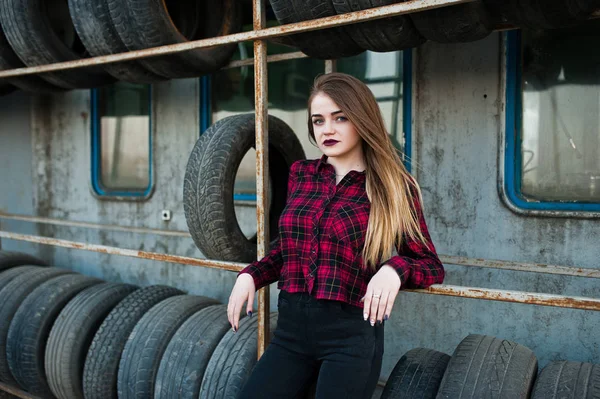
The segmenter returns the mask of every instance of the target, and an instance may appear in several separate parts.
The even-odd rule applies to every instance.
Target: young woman
[[[278,280],[278,323],[273,338],[242,391],[241,398],[302,398],[311,380],[317,376],[316,398],[372,398],[380,373],[383,353],[384,323],[391,315],[399,288],[422,288],[443,281],[444,270],[429,236],[422,210],[420,188],[406,170],[387,133],[378,104],[367,86],[351,75],[333,73],[317,77],[309,99],[308,126],[310,138],[324,154],[320,159],[296,162],[292,165],[289,178],[287,204],[279,220],[280,237],[273,249],[262,259],[251,264],[240,272],[229,299],[228,316],[234,332],[238,328],[240,312],[246,302],[246,312],[251,316],[255,291]]]

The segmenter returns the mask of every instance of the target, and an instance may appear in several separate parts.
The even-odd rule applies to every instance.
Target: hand
[[[239,327],[240,311],[247,300],[246,313],[251,315],[252,307],[254,302],[255,286],[254,281],[251,275],[247,273],[241,273],[238,277],[230,295],[227,311],[228,319],[235,333]]]
[[[376,321],[381,322],[388,319],[390,315],[401,285],[400,277],[394,268],[388,265],[383,265],[380,269],[371,279],[367,287],[366,295],[360,300],[364,302],[364,320],[370,319],[370,323],[373,327]]]

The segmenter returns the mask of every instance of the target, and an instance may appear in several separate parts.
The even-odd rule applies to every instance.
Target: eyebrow
[[[341,113],[344,111],[338,110],[331,113],[332,116],[339,113]],[[320,114],[312,114],[311,117],[322,117],[322,115]]]

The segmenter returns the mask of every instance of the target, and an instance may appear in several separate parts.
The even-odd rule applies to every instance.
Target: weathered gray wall
[[[34,214],[32,174],[32,141],[30,125],[31,115],[31,96],[22,92],[18,91],[0,98],[0,212]],[[35,233],[35,226],[28,224],[0,219],[0,228],[11,231],[16,231],[26,234]],[[0,240],[0,247],[34,253],[36,247],[25,242],[7,241]]]
[[[503,204],[498,193],[498,151],[504,95],[500,90],[501,52],[499,36],[493,35],[483,41],[460,45],[423,45],[416,54],[415,157],[419,164],[418,178],[422,186],[430,231],[440,254],[570,265],[597,268],[600,255],[598,231],[600,220],[533,218],[516,215]],[[182,205],[182,187],[187,157],[198,135],[199,86],[196,80],[178,80],[154,85],[153,99],[155,193],[147,202],[123,202],[99,200],[90,191],[90,150],[89,91],[77,91],[57,96],[36,98],[30,103],[25,95],[12,95],[2,100],[0,127],[0,210],[98,223],[178,230],[187,230]],[[600,313],[415,294],[402,293],[398,298],[386,332],[386,350],[383,373],[384,378],[404,352],[419,345],[449,352],[469,333],[490,334],[522,343],[534,350],[542,366],[554,359],[597,361],[599,350],[595,332],[599,328]],[[192,293],[207,295],[226,302],[235,279],[235,273],[43,246],[28,246],[3,239],[4,248],[28,248],[56,264],[110,280],[146,285],[161,283],[180,287]],[[447,283],[451,284],[600,297],[597,281],[591,280],[447,265]],[[21,222],[3,222],[2,227],[17,231],[114,246],[198,257],[202,256],[190,239],[42,225],[32,231],[32,225]],[[160,220],[161,209],[172,209],[174,219],[167,223]],[[253,223],[252,212],[246,212],[245,226]],[[271,304],[275,303],[277,291],[273,288]]]

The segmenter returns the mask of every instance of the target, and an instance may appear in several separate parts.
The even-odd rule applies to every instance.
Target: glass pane
[[[600,52],[596,51],[600,36],[600,21],[592,21],[574,28],[539,32],[522,31],[523,84],[521,183],[521,193],[527,198],[540,201],[563,201],[600,202]]]
[[[101,169],[100,179],[102,187],[111,191],[144,191],[150,186],[150,123],[149,108],[150,86],[125,83],[119,83],[98,90],[98,110],[100,141]]]

